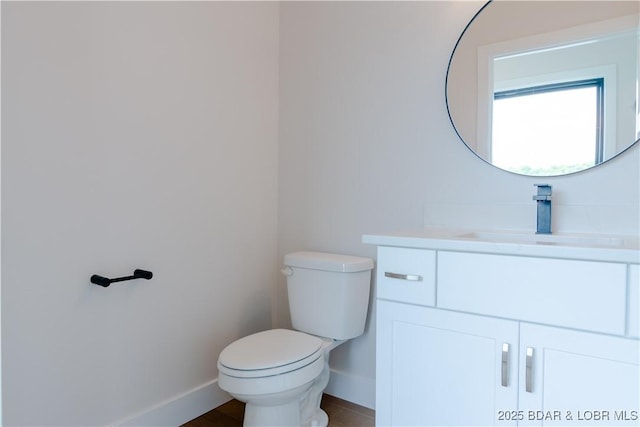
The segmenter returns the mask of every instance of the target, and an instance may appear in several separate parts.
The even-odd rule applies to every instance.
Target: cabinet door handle
[[[509,353],[510,347],[508,343],[503,343],[502,348],[501,374],[501,385],[504,387],[508,387],[509,365]]]
[[[533,361],[533,357],[534,351],[533,347],[527,347],[526,352],[526,359],[525,366],[526,364],[525,381],[525,389],[527,393],[532,393],[532,385],[533,377],[532,379]]]
[[[384,275],[389,278],[405,280],[410,281],[422,281],[422,276],[418,275],[407,274],[403,274],[390,272],[385,272]]]

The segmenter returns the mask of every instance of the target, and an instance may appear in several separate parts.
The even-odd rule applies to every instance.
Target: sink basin
[[[609,248],[622,247],[625,245],[625,239],[616,237],[587,235],[553,234],[549,235],[519,232],[495,231],[478,231],[461,234],[456,237],[460,238],[481,241],[523,244],[568,246],[589,247],[611,247]]]

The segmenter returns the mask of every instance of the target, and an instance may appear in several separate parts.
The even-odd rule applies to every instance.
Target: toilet
[[[252,334],[230,344],[220,353],[217,365],[219,373],[218,379],[219,387],[238,400],[245,402],[244,426],[328,426],[328,416],[320,407],[322,394],[329,381],[329,355],[331,350],[348,340],[361,335],[364,331],[367,313],[373,260],[367,258],[318,252],[296,252],[285,255],[282,273],[286,276],[292,327],[296,330],[275,329]]]

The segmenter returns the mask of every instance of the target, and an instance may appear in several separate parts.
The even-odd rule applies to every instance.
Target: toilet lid
[[[245,371],[270,370],[294,364],[312,356],[314,361],[322,349],[322,340],[317,337],[296,331],[281,329],[275,329],[254,334],[240,339],[227,346],[221,353],[218,361],[220,365],[234,370]]]

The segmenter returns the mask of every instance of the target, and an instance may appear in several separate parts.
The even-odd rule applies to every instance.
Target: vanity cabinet
[[[640,342],[637,337],[638,324],[638,265],[620,263],[445,251],[447,250],[379,246],[377,278],[376,423],[381,426],[564,425],[617,425],[640,426]]]

